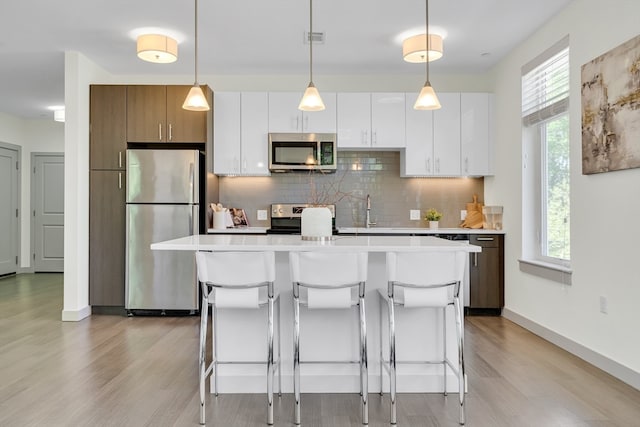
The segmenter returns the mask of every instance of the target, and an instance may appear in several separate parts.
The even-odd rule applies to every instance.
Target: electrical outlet
[[[420,220],[420,210],[410,210],[410,220]]]
[[[267,210],[257,210],[257,220],[261,221],[263,220],[267,220]]]
[[[600,308],[600,312],[604,314],[608,314],[608,301],[606,297],[604,296],[600,296],[599,300]]]
[[[465,220],[467,215],[467,210],[461,210],[460,213],[460,220]]]

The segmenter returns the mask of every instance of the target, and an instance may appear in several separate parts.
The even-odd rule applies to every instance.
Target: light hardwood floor
[[[27,274],[0,279],[0,426],[198,426],[197,362],[198,317],[127,317],[95,315],[80,322],[61,322],[63,284],[61,274]],[[640,392],[508,321],[498,317],[468,317],[466,326],[466,358],[469,384],[467,417],[469,426],[640,426]],[[445,398],[439,394],[400,394],[398,400],[398,426],[456,426],[456,394]],[[358,396],[347,394],[303,394],[303,426],[358,426],[360,421]],[[210,395],[207,404],[208,426],[264,426],[266,413],[264,395],[222,395],[217,398]],[[370,393],[370,426],[388,426],[388,397]],[[293,419],[292,395],[287,394],[275,401],[275,426],[291,426]]]

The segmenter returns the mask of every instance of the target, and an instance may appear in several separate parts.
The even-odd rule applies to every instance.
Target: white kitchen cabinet
[[[401,176],[428,176],[433,175],[433,111],[429,110],[415,110],[413,107],[415,100],[410,95],[412,94],[407,94],[405,106],[406,118],[406,149],[400,151],[401,172]]]
[[[462,175],[469,176],[485,176],[493,174],[492,165],[493,156],[492,137],[492,108],[493,96],[488,93],[461,93],[461,161]]]
[[[338,149],[384,149],[405,147],[405,93],[339,93],[337,97],[338,107]]]
[[[299,104],[303,94],[302,90],[301,92],[270,92],[268,98],[268,107],[269,113],[268,124],[269,132],[293,132],[316,133],[336,133],[336,93],[332,92],[321,92],[320,94],[325,105],[325,110],[309,112],[304,112],[298,109]]]
[[[434,156],[433,173],[434,176],[459,176],[461,172],[460,110],[460,93],[438,93],[437,95],[443,108],[433,111]]]
[[[214,97],[214,173],[221,175],[235,175],[258,176],[269,175],[268,164],[268,94],[264,92],[215,92]]]

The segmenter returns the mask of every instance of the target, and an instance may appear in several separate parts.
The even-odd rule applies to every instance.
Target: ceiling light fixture
[[[142,60],[155,63],[171,63],[177,61],[178,48],[177,41],[170,37],[159,34],[143,34],[137,37],[137,56]]]
[[[440,109],[441,105],[434,90],[431,85],[429,79],[429,61],[425,61],[426,67],[426,81],[414,105],[414,109],[419,110],[431,110]],[[429,34],[429,4],[428,0],[425,0],[426,6],[426,12],[425,16],[426,26],[426,34]],[[427,38],[427,51],[430,50],[429,38]]]
[[[441,36],[437,34],[430,34],[419,34],[408,38],[403,41],[403,58],[406,62],[415,63],[420,63],[425,62],[425,58],[429,61],[434,61],[441,58],[443,55],[443,40]]]
[[[313,82],[312,66],[313,50],[313,28],[312,26],[313,20],[312,16],[313,12],[312,0],[309,0],[310,8],[310,27],[308,35],[309,49],[309,69],[310,81],[308,86],[306,89],[298,107],[301,111],[321,111],[325,109],[325,106],[316,87]]]
[[[210,108],[204,93],[198,83],[198,30],[198,1],[195,0],[195,53],[195,67],[194,65],[195,72],[194,85],[190,90],[183,104],[182,108],[186,110],[195,111],[208,111]]]

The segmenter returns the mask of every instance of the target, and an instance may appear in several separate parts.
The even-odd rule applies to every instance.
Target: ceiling
[[[13,0],[3,2],[0,21],[0,112],[26,118],[53,117],[47,106],[64,104],[64,51],[78,51],[110,73],[117,75],[185,75],[185,84],[191,84],[194,64],[194,3],[188,0],[121,0],[99,1],[75,0]],[[201,83],[208,83],[205,76],[228,75],[303,74],[308,72],[308,46],[302,43],[309,24],[309,3],[304,0],[199,0],[199,71]],[[401,35],[412,35],[424,30],[425,0],[316,0],[314,6],[313,32],[325,32],[325,44],[314,46],[314,80],[320,80],[322,75],[371,74],[414,74],[423,70],[424,65],[404,63],[401,56]],[[572,0],[430,0],[430,29],[444,36],[444,57],[431,63],[431,74],[452,73],[484,73]],[[136,58],[135,33],[145,28],[154,28],[174,36],[179,42],[179,60],[171,64],[151,64]]]

